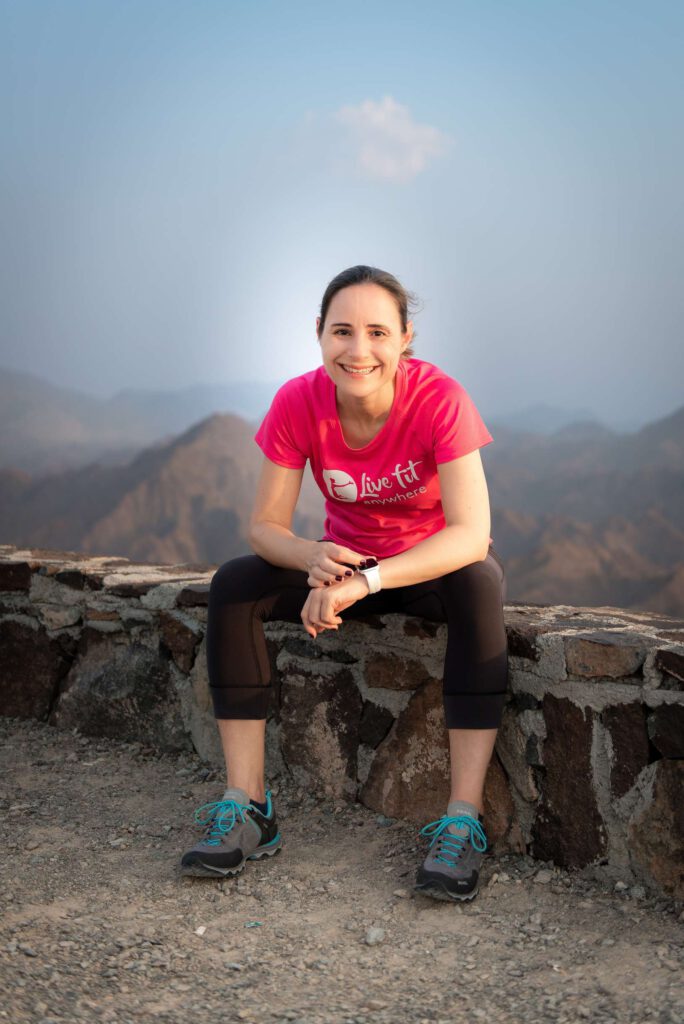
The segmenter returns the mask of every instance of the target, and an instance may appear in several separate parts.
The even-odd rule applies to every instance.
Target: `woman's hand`
[[[353,577],[357,569],[365,567],[365,559],[371,557],[371,553],[361,554],[349,548],[331,541],[314,542],[311,556],[306,565],[308,576],[307,581],[310,587],[315,588],[328,587],[347,578]]]
[[[301,616],[305,630],[315,639],[318,633],[326,629],[337,629],[343,621],[337,614],[364,597],[369,593],[368,583],[362,575],[356,574],[352,577],[327,587],[318,587],[312,588],[302,609]]]

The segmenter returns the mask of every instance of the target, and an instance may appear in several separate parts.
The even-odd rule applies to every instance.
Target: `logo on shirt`
[[[351,502],[355,502],[358,497],[358,490],[357,485],[353,478],[347,473],[341,470],[331,470],[323,469],[323,477],[330,496],[339,500]]]
[[[410,458],[406,466],[397,465],[389,475],[374,478],[365,472],[362,473],[360,490],[355,480],[346,471],[322,469],[322,474],[330,496],[342,501],[355,502],[362,499],[371,504],[380,504],[406,499],[425,492],[425,486],[400,494],[394,494],[390,497],[384,497],[382,492],[393,491],[398,484],[400,491],[413,483],[419,483],[420,478],[417,468],[423,460],[415,461]]]

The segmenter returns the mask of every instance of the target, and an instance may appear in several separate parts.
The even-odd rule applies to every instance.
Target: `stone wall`
[[[512,603],[505,606],[510,668],[509,697],[485,784],[485,825],[496,852],[519,851],[566,867],[628,880],[680,897],[684,889],[684,623],[666,617],[611,608],[540,607]],[[0,546],[0,712],[10,717],[32,717],[61,728],[133,741],[164,751],[195,751],[205,762],[224,767],[208,687],[204,636],[209,583],[216,566],[134,564],[125,559]],[[337,799],[356,799],[383,814],[423,823],[445,812],[450,765],[440,689],[447,626],[407,616],[389,615],[348,622],[312,643],[300,625],[278,622],[265,624],[275,687],[267,729],[269,777],[284,773]]]

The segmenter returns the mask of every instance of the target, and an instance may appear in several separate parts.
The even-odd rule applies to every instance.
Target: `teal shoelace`
[[[480,852],[485,852],[487,848],[487,840],[486,835],[479,821],[468,814],[451,816],[445,815],[422,828],[419,834],[433,837],[430,846],[430,850],[437,843],[437,852],[435,859],[443,862],[450,867],[454,867],[459,856],[463,851],[466,841],[470,841],[473,847]],[[460,836],[444,831],[452,824],[458,827],[466,826],[470,833],[466,836]]]
[[[228,832],[239,822],[245,823],[245,813],[249,805],[242,805],[237,801],[230,799],[204,804],[195,811],[195,818],[201,825],[212,826],[207,828],[207,838],[203,841],[208,845],[219,845],[223,836]],[[201,812],[206,810],[206,814],[202,817]]]

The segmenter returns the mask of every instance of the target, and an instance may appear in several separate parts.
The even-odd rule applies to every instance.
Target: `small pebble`
[[[370,946],[378,944],[384,941],[385,937],[385,929],[375,927],[371,927],[367,929],[365,937],[365,943]]]

